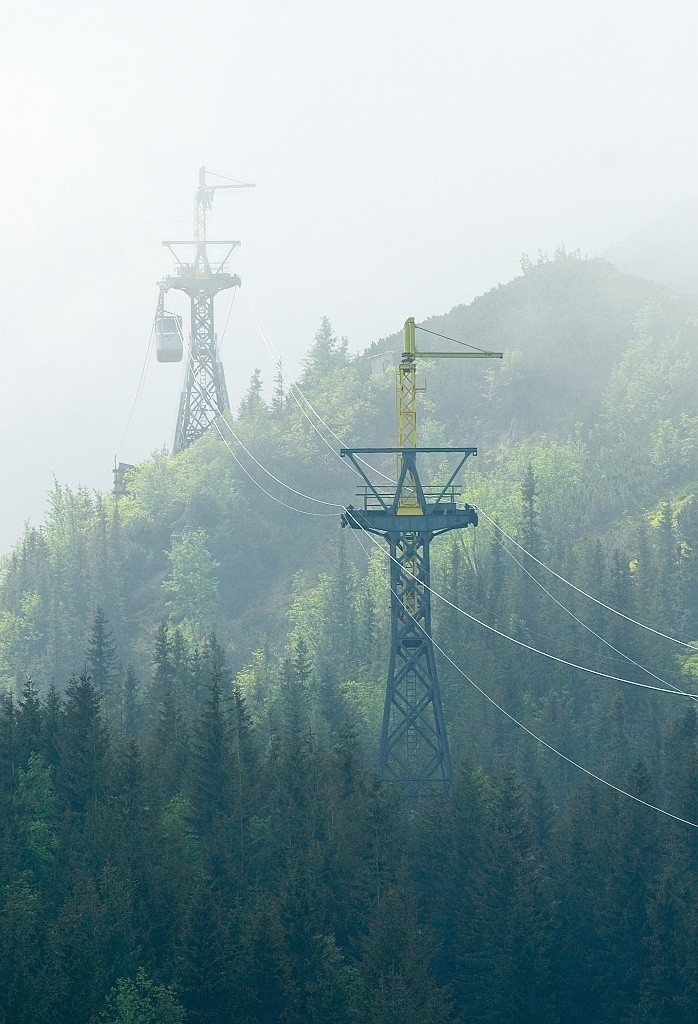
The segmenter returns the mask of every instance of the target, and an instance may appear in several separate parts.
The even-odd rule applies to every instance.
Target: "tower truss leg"
[[[205,433],[212,425],[217,416],[230,410],[229,402],[223,367],[218,355],[214,321],[214,296],[201,289],[191,297],[191,345],[188,358],[175,435],[174,451],[178,452],[186,448]]]
[[[431,633],[430,572],[429,551],[432,534],[428,531],[408,531],[389,535],[389,546],[391,557],[391,647],[379,758],[380,775],[399,782],[410,798],[450,787],[452,780],[451,762]]]
[[[431,616],[430,545],[433,538],[450,531],[478,525],[476,512],[469,504],[458,504],[454,481],[469,456],[476,454],[476,448],[341,448],[340,455],[347,458],[366,485],[359,491],[362,507],[346,506],[341,525],[381,536],[388,545],[390,556],[391,604],[391,646],[379,757],[380,776],[394,780],[410,798],[448,790],[452,782],[452,769],[433,643]],[[398,454],[400,470],[395,490],[390,493],[370,481],[360,454]],[[423,488],[417,466],[417,454],[457,456],[457,463],[446,483]]]

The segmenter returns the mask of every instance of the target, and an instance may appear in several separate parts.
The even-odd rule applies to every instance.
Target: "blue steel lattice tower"
[[[415,320],[410,317],[404,326],[405,350],[398,368],[398,446],[394,448],[341,448],[340,455],[349,459],[365,483],[359,494],[362,508],[348,507],[342,517],[342,525],[381,536],[387,542],[390,555],[391,612],[391,648],[380,747],[379,766],[381,776],[399,783],[409,798],[450,788],[452,769],[432,637],[431,610],[430,544],[433,538],[449,531],[478,525],[476,512],[470,505],[458,503],[455,482],[468,457],[477,454],[477,448],[416,447],[416,358],[501,358],[501,353],[477,349],[467,352],[418,352],[415,345]],[[445,485],[423,487],[418,470],[418,456],[432,454],[455,455],[453,471]],[[375,485],[367,475],[361,455],[396,454],[399,472],[394,489]]]

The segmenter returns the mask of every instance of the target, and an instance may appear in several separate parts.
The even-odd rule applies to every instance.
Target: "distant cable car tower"
[[[417,407],[416,358],[502,358],[502,354],[466,345],[468,352],[419,352],[415,344],[415,328],[435,334],[416,325],[413,317],[404,324],[404,352],[397,368],[398,444],[395,448],[341,448],[340,455],[349,459],[366,484],[359,493],[362,508],[348,507],[342,517],[342,525],[380,535],[388,544],[390,554],[391,608],[391,649],[380,746],[379,767],[381,776],[396,781],[410,798],[451,788],[452,770],[431,632],[430,545],[432,538],[449,531],[478,525],[477,513],[469,504],[458,505],[455,481],[469,456],[478,454],[476,448],[417,447]],[[417,455],[434,453],[457,455],[456,465],[444,486],[423,487],[418,471]],[[363,454],[397,454],[398,474],[395,488],[373,485],[360,458]]]
[[[165,311],[164,298],[167,291],[174,289],[185,292],[191,299],[191,330],[184,384],[181,396],[173,449],[175,453],[185,449],[209,429],[218,415],[229,411],[230,407],[223,367],[219,357],[214,322],[214,299],[219,291],[241,285],[240,278],[227,272],[227,262],[240,241],[208,241],[206,234],[206,212],[212,208],[214,193],[222,189],[252,188],[252,184],[240,182],[217,185],[206,184],[206,168],[200,167],[199,184],[195,197],[195,239],[191,241],[166,241],[162,244],[169,249],[177,262],[176,275],[166,277],[159,283],[160,293],[155,323],[156,355],[159,362],[181,361],[183,353],[182,319]],[[194,247],[194,262],[184,262],[175,249],[181,246]],[[208,259],[211,247],[224,247],[222,258]]]

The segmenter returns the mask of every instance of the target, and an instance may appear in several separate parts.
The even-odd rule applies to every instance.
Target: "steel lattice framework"
[[[219,357],[214,317],[214,293],[199,289],[191,295],[191,339],[177,421],[174,444],[174,452],[183,450],[209,430],[217,416],[230,410],[230,406],[223,367]],[[231,279],[225,283],[215,279],[210,282],[225,287],[232,287],[241,282],[237,276],[215,275]]]
[[[501,358],[502,354],[469,346],[470,352],[419,352],[415,346],[415,320],[409,317],[404,326],[404,350],[397,371],[398,419],[398,446],[394,448],[343,448],[340,455],[349,459],[365,483],[359,493],[363,507],[348,506],[342,517],[342,525],[381,536],[387,543],[390,555],[391,604],[391,648],[381,738],[379,764],[381,776],[395,780],[411,798],[451,787],[452,770],[432,636],[431,605],[430,545],[433,538],[449,531],[478,525],[475,509],[457,501],[455,482],[469,456],[477,454],[477,448],[417,448],[417,409],[416,358],[425,356],[431,358]],[[457,456],[452,473],[444,486],[423,487],[418,470],[417,456],[433,454]],[[364,468],[362,454],[396,454],[398,474],[394,490],[373,484]]]
[[[430,545],[433,538],[448,531],[477,524],[477,515],[469,505],[458,506],[453,481],[469,456],[477,454],[475,448],[342,449],[339,454],[349,459],[367,483],[361,493],[363,507],[359,510],[350,505],[342,517],[342,525],[381,536],[387,542],[390,557],[391,617],[391,648],[380,746],[379,767],[381,776],[392,779],[404,788],[410,797],[450,787],[452,780],[451,763],[432,636],[431,609]],[[396,490],[390,493],[369,481],[358,455],[394,453],[401,457],[403,469]],[[417,454],[459,454],[458,462],[447,486],[423,489],[417,468]],[[417,506],[405,515],[399,502],[406,497],[413,503],[415,493]]]
[[[191,329],[184,383],[180,401],[174,444],[174,452],[182,451],[209,430],[218,416],[231,410],[223,367],[219,357],[214,315],[214,300],[219,291],[241,285],[240,278],[227,272],[227,260],[240,241],[208,241],[206,234],[206,212],[211,209],[215,192],[222,189],[255,187],[247,183],[212,185],[206,184],[206,170],[202,167],[199,172],[199,185],[195,198],[195,239],[191,241],[167,241],[162,244],[170,249],[178,264],[175,276],[167,276],[159,283],[162,309],[164,294],[171,289],[183,291],[191,298]],[[194,262],[183,262],[177,253],[179,246],[195,247]],[[220,254],[212,265],[209,255],[211,246]]]

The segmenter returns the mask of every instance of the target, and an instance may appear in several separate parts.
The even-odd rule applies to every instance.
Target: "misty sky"
[[[405,317],[439,314],[516,275],[521,253],[566,246],[592,255],[697,190],[696,65],[698,6],[693,2],[604,2],[352,0],[241,0],[42,3],[25,0],[3,15],[0,55],[2,86],[2,313],[0,551],[8,550],[26,519],[39,523],[52,480],[106,489],[141,371],[157,299],[156,281],[172,268],[162,239],[190,236],[198,166],[257,183],[255,190],[217,194],[209,234],[243,240],[233,266],[290,371],[296,370],[323,314],[355,350],[399,328]],[[134,427],[118,455],[133,462],[172,440],[183,367],[151,360]],[[274,369],[242,294],[236,296],[222,354],[235,407],[256,365],[270,382]],[[227,315],[229,297],[223,294],[216,311],[220,330]]]

